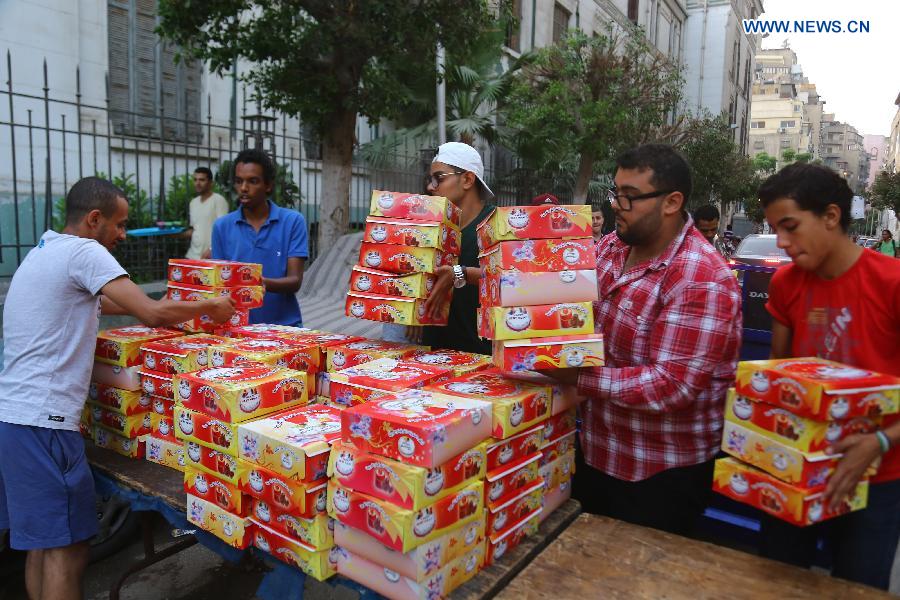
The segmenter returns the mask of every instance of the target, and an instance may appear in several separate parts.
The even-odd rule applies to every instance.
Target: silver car
[[[771,331],[771,317],[765,308],[768,297],[768,287],[773,273],[779,266],[789,263],[790,259],[783,249],[777,247],[777,237],[773,234],[752,234],[745,237],[739,245],[729,262],[735,267],[743,292],[743,328],[765,331]]]

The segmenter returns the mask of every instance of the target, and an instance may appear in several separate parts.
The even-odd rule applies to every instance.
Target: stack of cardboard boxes
[[[213,298],[223,295],[229,295],[235,300],[237,309],[229,323],[222,325],[215,324],[206,314],[179,325],[180,329],[192,333],[221,333],[228,327],[247,325],[249,321],[249,309],[261,307],[265,291],[262,285],[262,268],[260,264],[217,260],[169,259],[168,271],[167,298],[177,301],[194,301]]]

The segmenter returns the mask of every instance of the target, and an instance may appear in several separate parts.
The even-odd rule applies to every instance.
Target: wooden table
[[[542,598],[578,599],[609,598],[672,599],[735,598],[842,598],[889,598],[888,594],[867,586],[856,584],[735,550],[595,515],[581,514],[571,525],[504,588],[496,598],[506,600],[522,600]]]

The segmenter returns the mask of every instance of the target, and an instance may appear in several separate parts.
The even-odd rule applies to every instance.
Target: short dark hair
[[[834,204],[841,210],[840,223],[843,230],[847,232],[850,222],[850,212],[853,194],[845,179],[826,166],[804,163],[792,163],[766,179],[757,192],[763,208],[782,198],[792,198],[802,210],[810,211],[817,215],[823,215],[829,205]]]
[[[692,215],[695,222],[701,221],[711,221],[720,219],[720,213],[717,207],[711,204],[707,204],[699,207],[694,210]]]
[[[211,182],[213,179],[213,174],[210,168],[200,166],[202,167],[198,167],[194,170],[194,174],[204,174]]]
[[[692,181],[690,168],[684,156],[669,144],[645,144],[629,150],[618,156],[616,160],[616,166],[620,169],[652,170],[653,174],[650,181],[657,189],[681,192],[685,200],[681,209],[685,209],[692,190]]]
[[[71,187],[65,199],[66,225],[76,224],[93,210],[99,210],[104,217],[112,217],[117,207],[117,200],[121,198],[127,201],[125,193],[118,187],[107,180],[94,176],[90,176],[81,179]]]
[[[275,180],[276,169],[272,159],[263,151],[255,148],[251,148],[240,151],[234,161],[234,170],[239,163],[250,164],[256,164],[262,167],[264,183],[271,183]]]

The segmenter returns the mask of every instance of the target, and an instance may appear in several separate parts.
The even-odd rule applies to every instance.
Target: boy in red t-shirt
[[[771,279],[767,309],[773,315],[772,358],[816,356],[887,374],[900,375],[900,265],[894,259],[858,246],[846,235],[849,224],[852,193],[845,180],[824,166],[794,163],[767,179],[758,190],[767,221],[777,235],[779,245],[794,262],[778,270]],[[868,508],[815,526],[798,528],[767,516],[763,521],[761,552],[766,556],[808,567],[812,562],[818,536],[825,536],[833,553],[833,575],[888,590],[892,564],[900,535],[900,417],[888,415],[878,433],[852,435],[835,444],[832,451],[843,455],[825,490],[826,500],[834,507],[852,491],[870,463],[883,454],[881,467],[870,483]]]

